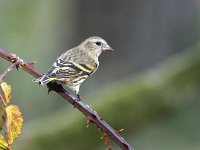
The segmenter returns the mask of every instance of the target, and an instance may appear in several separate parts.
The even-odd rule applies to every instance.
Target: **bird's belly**
[[[69,87],[78,86],[79,84],[79,87],[88,76],[86,75],[84,76],[74,77],[70,78],[66,78],[60,82],[62,82],[63,85],[64,83],[67,87],[71,88]]]

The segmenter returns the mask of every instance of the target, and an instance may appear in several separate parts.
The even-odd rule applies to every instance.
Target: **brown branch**
[[[69,94],[63,87],[53,83],[49,83],[47,86],[51,89],[55,91],[66,100],[70,103],[76,108],[80,110],[89,120],[92,123],[96,124],[97,128],[99,128],[110,137],[113,139],[113,140],[121,149],[126,150],[133,150],[133,148],[125,141],[123,137],[110,126],[94,111],[82,102],[81,101],[77,101],[77,98],[74,96]],[[24,63],[19,65],[22,69],[36,78],[40,77],[42,74],[32,65],[34,64],[24,62]],[[0,57],[1,57],[11,62],[12,62],[13,58],[13,55],[10,53],[0,48]],[[15,59],[18,57],[14,58]]]

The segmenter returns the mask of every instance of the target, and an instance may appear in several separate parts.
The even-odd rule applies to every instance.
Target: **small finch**
[[[60,56],[57,59],[50,68],[47,73],[48,74],[45,74],[39,78],[35,79],[34,82],[38,82],[43,85],[48,83],[52,81],[56,82],[60,84],[64,84],[76,94],[79,100],[80,100],[79,91],[80,86],[86,78],[94,73],[97,69],[99,65],[98,57],[99,57],[102,52],[109,50],[113,50],[107,43],[105,40],[99,37],[94,36],[87,38],[87,39],[77,46],[65,52]]]

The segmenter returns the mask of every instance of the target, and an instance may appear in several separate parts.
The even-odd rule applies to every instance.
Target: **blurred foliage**
[[[130,140],[134,141],[135,145],[135,149],[150,150],[170,150],[174,149],[179,150],[185,150],[189,149],[194,150],[199,150],[200,148],[199,140],[200,138],[200,131],[199,129],[200,119],[198,114],[200,113],[199,106],[200,108],[199,97],[195,97],[197,98],[191,99],[193,102],[189,104],[185,107],[180,108],[180,110],[174,113],[173,116],[167,117],[153,123],[151,125],[144,128],[140,132],[133,135],[133,136],[129,138]]]
[[[126,130],[122,132],[122,136],[135,138],[128,138],[128,140],[134,147],[138,138],[133,135],[138,133],[142,129],[153,123],[168,117],[172,116],[184,108],[190,106],[190,104],[195,103],[200,98],[199,89],[200,82],[199,78],[200,74],[200,46],[194,47],[196,48],[191,49],[184,53],[171,58],[167,62],[147,71],[121,81],[100,91],[95,91],[93,96],[88,97],[88,99],[93,99],[92,108],[98,112],[114,129],[119,130],[122,128]],[[96,128],[96,127],[92,125],[88,128],[86,128],[86,119],[78,113],[71,113],[76,110],[70,108],[48,118],[43,118],[34,123],[33,124],[34,130],[32,133],[28,127],[24,132],[29,132],[29,133],[20,140],[24,141],[17,145],[19,150],[28,149],[32,150],[53,149],[98,149],[99,147],[103,148],[103,141],[100,140],[101,134]],[[143,148],[146,143],[142,143]],[[158,135],[162,137],[166,135]],[[145,134],[143,130],[144,138]]]
[[[17,105],[7,105],[10,103],[11,97],[11,86],[9,85],[5,82],[1,82],[0,87],[2,91],[0,94],[1,105],[2,104],[3,104],[3,108],[2,105],[0,109],[1,114],[0,126],[1,130],[4,126],[6,133],[5,131],[5,136],[2,135],[4,135],[1,131],[0,138],[0,149],[6,150],[9,149],[9,150],[12,149],[11,147],[15,139],[21,134],[21,130],[23,123],[23,118],[19,108]],[[6,128],[4,125],[6,121]],[[1,77],[1,81],[2,79],[4,77]],[[3,131],[4,133],[4,130]]]

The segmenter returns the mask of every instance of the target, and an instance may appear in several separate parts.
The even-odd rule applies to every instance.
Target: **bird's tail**
[[[42,85],[49,83],[51,81],[56,80],[56,78],[46,76],[46,74],[44,74],[44,75],[38,78],[33,80],[33,82],[37,82]]]

